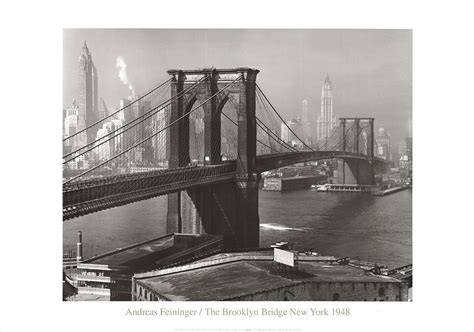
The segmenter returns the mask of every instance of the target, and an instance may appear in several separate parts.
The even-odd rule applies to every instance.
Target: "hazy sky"
[[[322,81],[328,73],[333,84],[334,114],[338,117],[366,116],[375,118],[376,129],[383,127],[392,134],[392,147],[396,152],[396,143],[408,135],[408,121],[411,117],[412,103],[412,30],[195,30],[133,29],[129,30],[115,29],[65,29],[64,34],[64,84],[63,99],[64,107],[69,106],[73,97],[77,97],[78,61],[82,44],[86,40],[98,72],[99,84],[99,100],[102,96],[110,109],[118,107],[119,99],[130,95],[128,88],[119,80],[116,60],[118,56],[123,57],[127,65],[128,76],[137,94],[147,91],[155,85],[168,79],[167,69],[194,69],[212,66],[218,68],[251,67],[261,70],[256,81],[283,117],[289,118],[301,114],[301,100],[308,99],[309,111],[315,118],[319,113]]]

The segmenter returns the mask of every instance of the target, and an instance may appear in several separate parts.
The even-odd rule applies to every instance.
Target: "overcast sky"
[[[392,147],[396,149],[396,143],[408,135],[408,121],[411,117],[412,103],[412,30],[174,30],[152,29],[148,30],[134,29],[129,30],[115,29],[65,29],[64,34],[64,84],[63,99],[64,107],[70,106],[73,97],[77,97],[78,61],[82,44],[86,41],[97,69],[99,81],[99,100],[102,96],[110,108],[117,108],[120,99],[130,95],[128,88],[119,80],[116,65],[117,56],[123,57],[127,65],[128,76],[137,94],[148,90],[158,83],[165,81],[168,77],[166,69],[194,69],[213,66],[217,68],[250,67],[260,69],[257,82],[283,117],[290,118],[301,114],[301,100],[308,99],[310,113],[315,117],[319,114],[322,81],[328,73],[333,84],[334,114],[338,117],[375,117],[376,129],[383,126],[392,136]]]

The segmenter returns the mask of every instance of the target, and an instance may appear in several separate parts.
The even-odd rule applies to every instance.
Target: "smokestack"
[[[77,250],[77,256],[76,258],[78,263],[82,261],[83,257],[82,256],[82,232],[80,231],[78,231],[78,235]]]

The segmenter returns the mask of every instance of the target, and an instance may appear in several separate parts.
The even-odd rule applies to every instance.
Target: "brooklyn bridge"
[[[376,168],[385,168],[385,160],[374,157],[374,118],[339,118],[340,124],[328,139],[324,147],[310,146],[288,127],[299,143],[295,145],[282,140],[279,131],[280,125],[287,124],[257,82],[259,70],[250,68],[220,69],[211,68],[200,70],[168,70],[168,78],[128,104],[79,131],[64,138],[63,141],[73,148],[63,154],[63,221],[88,214],[163,195],[168,195],[167,233],[179,232],[216,234],[223,235],[227,247],[259,247],[258,185],[261,173],[272,169],[303,162],[338,159],[341,164],[341,183],[373,185]],[[104,135],[95,135],[104,124],[118,118],[126,120]],[[202,131],[203,141],[198,143],[190,132]]]

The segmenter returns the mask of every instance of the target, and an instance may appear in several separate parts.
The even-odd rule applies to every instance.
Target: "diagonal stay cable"
[[[310,147],[302,140],[299,137],[287,124],[276,110],[259,86],[257,84],[257,92],[262,95],[267,102],[281,121],[296,138],[305,146],[312,151],[315,152],[315,150]]]
[[[85,145],[76,150],[69,153],[62,158],[68,157],[92,145],[96,145],[94,148],[105,143],[118,136],[133,128],[139,124],[143,122],[152,116],[158,113],[171,104],[175,99],[180,97],[191,89],[195,88],[199,84],[206,78],[203,78],[192,86],[182,91],[175,96],[166,100],[157,106],[149,110],[145,113],[122,126],[96,140]],[[67,163],[76,158],[91,150],[90,148],[89,150],[82,153],[74,157],[63,163]],[[135,124],[131,127],[125,130],[123,130],[133,123],[140,119],[142,120]],[[103,141],[97,145],[96,144],[107,137],[107,140]],[[109,136],[117,132],[121,132],[117,135]],[[155,112],[158,108],[162,108]],[[150,114],[151,112],[155,113]],[[149,114],[151,115],[147,116]]]
[[[276,137],[276,140],[279,144],[293,152],[294,152],[298,151],[285,142],[283,141],[269,128],[256,116],[255,117],[257,121],[257,124],[263,131],[272,136]],[[234,99],[233,96],[229,96],[229,99],[236,110],[238,110],[238,108]],[[259,125],[259,122],[266,127],[268,131],[267,131]],[[260,143],[268,147],[269,146],[262,142],[257,139]],[[274,148],[270,148],[273,150],[277,152]],[[279,142],[279,141],[283,142],[283,144]]]
[[[272,138],[283,147],[287,149],[289,149],[290,152],[297,152],[297,150],[293,150],[288,148],[286,145],[282,144],[282,143],[271,136],[270,135],[268,136]],[[257,126],[261,128],[265,133],[269,134],[269,132],[268,132],[263,128],[259,122],[257,122]],[[273,148],[270,148],[273,150],[278,153],[281,151],[278,151]],[[267,146],[268,147],[267,145],[261,142],[259,142]]]
[[[288,149],[292,152],[298,152],[298,150],[293,147],[286,142],[284,141],[280,138],[269,128],[257,117],[256,116],[257,124],[268,134],[270,134],[271,133],[274,138],[279,144]],[[267,130],[266,130],[260,126],[260,124],[264,126]]]
[[[305,146],[309,149],[314,152],[317,152],[312,148],[310,147],[295,134],[293,130],[289,127],[271,103],[266,96],[259,86],[257,83],[256,85],[258,93],[259,91],[280,119],[287,127],[294,136]]]
[[[256,141],[268,148],[272,151],[278,153],[279,151],[270,146],[258,139],[256,139]]]
[[[332,143],[328,150],[338,150],[342,144],[342,141],[338,139],[337,141]],[[333,141],[333,140],[335,136],[339,135],[340,134],[336,131],[333,131],[331,135],[328,139],[329,142]],[[347,128],[345,132],[343,132],[343,137],[345,137],[350,128]],[[325,151],[324,149],[323,151]]]
[[[123,155],[144,142],[162,132],[181,120],[186,117],[187,117],[196,110],[203,105],[220,93],[227,89],[240,79],[242,78],[242,74],[240,76],[201,103],[201,104],[195,107],[187,113],[183,115],[166,126],[158,131],[148,136],[137,143],[118,154],[110,159],[103,162],[68,180],[62,183],[63,185],[69,183],[82,176],[89,173],[94,170],[119,157]]]
[[[101,145],[105,143],[110,141],[116,137],[121,135],[135,127],[139,124],[143,122],[161,111],[171,104],[176,99],[181,97],[190,90],[195,88],[195,87],[203,82],[207,78],[205,77],[183,91],[182,91],[175,96],[169,99],[157,106],[151,109],[142,115],[136,118],[106,135],[94,141],[89,143],[78,149],[65,155],[63,158],[66,158],[92,145],[94,146],[86,150],[63,162],[65,164],[79,157]],[[128,126],[137,121],[140,120],[132,126],[124,130]],[[103,141],[98,144],[96,144],[104,138],[108,138]],[[158,109],[159,111],[153,112]],[[115,133],[116,135],[110,136]]]
[[[272,150],[276,152],[278,152],[278,151],[258,139],[256,139],[256,141],[267,147]],[[229,121],[238,127],[238,124],[227,115],[223,112],[221,114],[225,116]]]
[[[97,121],[92,124],[73,134],[68,136],[68,137],[63,138],[63,142],[67,141],[68,140],[98,124],[115,115],[130,106],[149,95],[163,86],[168,83],[173,79],[171,78],[152,89],[148,92],[127,105],[118,110],[111,114]]]

